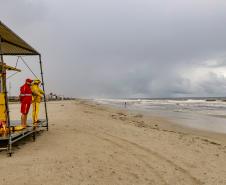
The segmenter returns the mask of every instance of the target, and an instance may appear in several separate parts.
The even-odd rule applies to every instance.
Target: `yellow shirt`
[[[38,86],[40,85],[34,84],[33,84],[31,88],[32,92],[32,98],[33,102],[37,102],[40,103],[43,95],[44,95],[44,91]]]

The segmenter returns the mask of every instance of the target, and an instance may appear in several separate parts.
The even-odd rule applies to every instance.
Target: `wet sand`
[[[50,130],[41,134],[34,143],[30,137],[20,143],[14,149],[14,154],[11,158],[7,157],[5,152],[0,152],[1,170],[0,184],[7,185],[16,184],[20,185],[24,184],[41,185],[75,185],[79,184],[84,185],[163,185],[169,184],[176,185],[199,185],[204,184],[211,185],[215,184],[220,185],[226,184],[226,136],[222,134],[216,134],[198,131],[180,127],[171,123],[167,120],[159,117],[152,117],[125,110],[107,107],[89,102],[79,100],[75,101],[52,102],[48,103],[50,124]],[[16,113],[11,117],[18,117],[18,113]],[[12,108],[13,112],[17,108]]]

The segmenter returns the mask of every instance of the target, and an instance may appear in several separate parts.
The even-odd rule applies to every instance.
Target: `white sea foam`
[[[203,129],[218,132],[222,132],[226,133],[226,102],[219,99],[217,100],[207,101],[204,99],[95,99],[94,101],[99,102],[97,103],[107,104],[123,108],[126,101],[126,107],[129,109],[143,111],[147,112],[151,114],[157,114],[161,116],[165,116],[183,125],[195,128]]]

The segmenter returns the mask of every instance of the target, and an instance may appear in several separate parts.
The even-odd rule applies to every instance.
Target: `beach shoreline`
[[[121,111],[127,113],[125,114],[134,115],[140,115],[140,116],[144,121],[149,122],[155,122],[157,123],[159,128],[166,131],[168,130],[169,131],[181,132],[185,134],[189,134],[194,135],[205,137],[225,144],[226,146],[226,134],[212,131],[205,130],[194,128],[179,124],[176,121],[170,120],[166,117],[157,115],[154,114],[156,113],[149,113],[148,111],[131,109],[123,108],[123,105],[121,108],[119,107],[108,104],[101,104],[91,100],[83,100],[84,102],[92,104],[103,107],[103,108],[110,109],[113,111]],[[145,126],[148,127],[148,124]],[[224,118],[224,116],[220,116],[222,117]],[[220,117],[219,116],[215,116],[218,117]]]

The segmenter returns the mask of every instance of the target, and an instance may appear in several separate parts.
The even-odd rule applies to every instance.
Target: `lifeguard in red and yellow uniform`
[[[29,79],[26,79],[25,85],[21,86],[20,90],[20,94],[21,110],[21,114],[22,112],[21,119],[21,125],[25,128],[27,125],[27,115],[29,111],[31,103],[32,103],[32,94],[31,85],[33,80]]]

